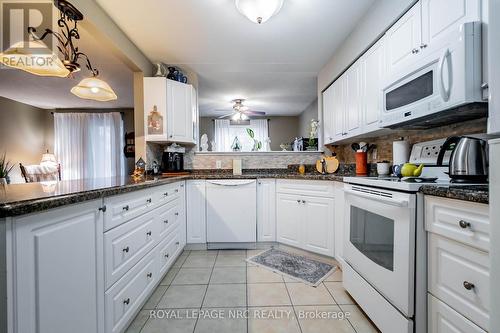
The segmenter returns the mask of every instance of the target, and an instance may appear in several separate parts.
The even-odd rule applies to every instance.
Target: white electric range
[[[447,186],[471,186],[471,184],[452,183],[446,173],[448,167],[425,166],[421,178],[436,178],[436,181],[401,180],[396,177],[344,177],[345,204],[344,211],[344,274],[343,279],[345,288],[363,309],[382,332],[421,333],[427,332],[427,313],[426,302],[427,278],[427,240],[424,222],[424,199],[422,194],[418,192],[422,185]],[[434,157],[429,154],[425,144],[420,144],[412,149],[411,163],[432,163]],[[439,142],[434,141],[426,145],[434,148],[431,152],[438,152],[440,147]]]

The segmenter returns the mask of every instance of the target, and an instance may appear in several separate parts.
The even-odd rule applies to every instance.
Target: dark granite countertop
[[[302,175],[292,169],[262,169],[260,170],[247,170],[240,176],[234,176],[230,170],[208,170],[196,171],[186,176],[164,177],[156,177],[148,176],[139,180],[135,180],[129,176],[123,177],[96,179],[65,181],[53,183],[39,183],[0,185],[0,218],[10,216],[17,216],[41,211],[66,205],[105,197],[189,179],[252,179],[267,178],[309,180],[321,180],[342,182],[344,176],[352,176],[351,170],[325,175],[309,170],[306,174]],[[488,186],[478,187],[442,187],[427,185],[421,188],[421,192],[425,194],[475,202],[488,203]]]
[[[448,198],[467,201],[480,203],[487,204],[489,203],[489,189],[488,185],[474,185],[469,186],[465,185],[461,186],[441,186],[425,185],[420,188],[420,192],[426,195]]]

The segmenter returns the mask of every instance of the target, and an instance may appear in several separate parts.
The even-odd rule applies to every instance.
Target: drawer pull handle
[[[300,205],[301,200],[297,200],[297,201]]]
[[[129,205],[127,205],[122,208],[122,209],[126,211],[130,210],[129,209]]]
[[[130,303],[130,298],[128,298],[124,300],[123,303],[127,305],[131,304]]]
[[[463,220],[460,220],[459,222],[459,226],[464,229],[468,228],[472,225],[470,223]]]
[[[169,254],[167,252],[164,256],[167,258],[169,258]]]
[[[165,191],[164,196],[168,196],[168,192],[166,192]]]
[[[307,202],[304,200],[302,200],[302,203],[305,204]]]
[[[125,249],[124,247],[122,251],[128,253],[129,251],[129,247],[128,245]]]
[[[170,222],[167,220],[165,220],[164,223],[167,224]]]
[[[147,275],[148,278],[151,278],[152,277],[152,273],[150,271]]]
[[[177,212],[176,211],[175,216],[178,216],[180,214]]]
[[[151,203],[152,201],[152,199],[150,198],[146,200],[148,202],[146,203]]]
[[[176,245],[179,245],[181,243],[177,242],[176,241]]]
[[[179,191],[179,189],[175,189],[175,192],[178,193]]]
[[[471,290],[475,288],[475,285],[474,284],[467,281],[464,281],[463,284],[464,288],[468,290]]]
[[[152,232],[150,231],[149,230],[146,234],[147,236],[151,236]]]

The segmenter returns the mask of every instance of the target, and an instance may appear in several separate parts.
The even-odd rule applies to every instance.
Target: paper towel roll
[[[393,164],[396,165],[406,163],[409,161],[409,157],[410,153],[409,144],[407,141],[394,141],[393,144]]]

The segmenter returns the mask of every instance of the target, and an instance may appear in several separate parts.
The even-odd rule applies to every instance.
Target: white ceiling
[[[100,102],[81,99],[71,94],[70,89],[91,73],[85,68],[84,61],[79,61],[83,69],[72,78],[39,77],[19,70],[0,68],[0,96],[45,109],[64,108],[133,108],[133,72],[107,49],[105,45],[99,42],[83,28],[79,27],[81,38],[77,43],[81,50],[89,56],[94,67],[98,68],[100,73],[99,77],[109,83],[118,96],[117,101]]]
[[[251,22],[237,11],[233,0],[146,0],[142,1],[96,0],[100,5],[152,62],[163,62],[169,64],[186,65],[197,73],[199,78],[199,102],[202,115],[219,115],[224,113],[213,111],[217,109],[230,109],[232,98],[247,98],[246,104],[255,110],[264,111],[271,115],[295,115],[301,113],[317,96],[316,78],[318,73],[375,0],[286,0],[281,12],[263,25],[259,26]]]

